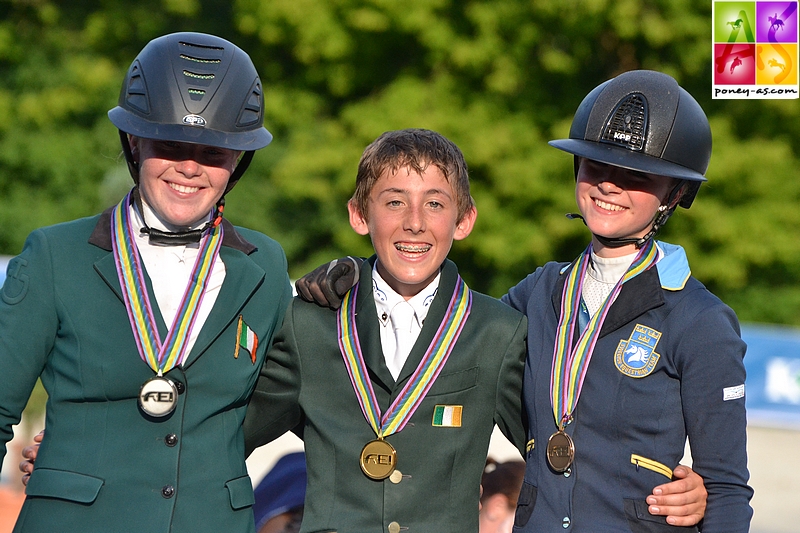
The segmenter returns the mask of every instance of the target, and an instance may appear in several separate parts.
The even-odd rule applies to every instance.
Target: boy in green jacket
[[[466,162],[456,145],[435,132],[417,129],[387,132],[366,148],[359,165],[355,194],[348,204],[351,227],[361,235],[370,235],[376,254],[361,266],[359,282],[346,295],[341,310],[331,310],[296,298],[292,301],[263,368],[244,423],[249,449],[267,442],[301,423],[307,461],[308,485],[302,531],[443,533],[477,531],[480,481],[494,424],[520,448],[525,448],[520,396],[525,349],[526,319],[495,299],[470,291],[447,256],[454,240],[467,238],[478,215],[470,195]]]

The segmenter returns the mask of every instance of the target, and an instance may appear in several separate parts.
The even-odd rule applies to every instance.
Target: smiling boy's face
[[[421,175],[405,166],[394,172],[386,170],[375,183],[369,195],[367,215],[360,213],[352,201],[348,203],[351,225],[358,234],[370,236],[378,258],[377,268],[382,278],[399,294],[407,299],[413,297],[434,279],[450,250],[453,240],[461,240],[468,236],[474,225],[477,213],[473,206],[459,221],[455,192],[436,165],[428,165]]]

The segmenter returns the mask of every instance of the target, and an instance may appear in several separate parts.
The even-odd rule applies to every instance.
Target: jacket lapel
[[[356,325],[363,356],[372,382],[379,385],[387,392],[391,391],[396,384],[385,362],[381,341],[376,309],[373,292],[372,269],[376,259],[374,256],[362,265],[359,281],[359,287],[356,304]],[[389,407],[381,405],[382,409]]]
[[[94,263],[94,268],[95,270],[120,300],[120,302],[123,302],[123,298],[117,272],[113,253],[109,253],[102,258]]]
[[[397,385],[395,387],[395,394],[399,392],[407,379],[412,375],[417,368],[431,343],[438,329],[445,317],[446,312],[456,284],[458,272],[456,265],[447,259],[443,266],[438,289],[424,322],[422,329],[398,377]]]
[[[95,270],[119,299],[121,305],[125,305],[118,274],[116,268],[116,263],[113,252],[109,251],[109,253],[94,263]],[[165,339],[168,330],[156,301],[149,275],[145,268],[144,277],[145,285],[157,325],[160,338]],[[103,222],[103,216],[100,221]],[[111,246],[109,241],[108,245]]]
[[[244,239],[227,220],[223,219],[222,223],[225,231],[220,256],[226,266],[226,274],[224,282],[213,308],[201,331],[193,348],[184,364],[184,368],[190,366],[213,342],[232,321],[238,318],[239,313],[249,298],[261,284],[266,273],[246,256],[257,248]],[[110,252],[94,264],[94,268],[120,300],[124,304],[111,242],[111,218],[113,206],[102,213],[88,243]],[[145,281],[150,299],[154,303],[153,310],[161,338],[165,338],[168,329],[157,306],[149,276],[145,273]]]
[[[602,326],[600,338],[614,331],[648,311],[664,304],[664,299],[658,274],[657,269],[652,267],[625,283],[610,309]],[[562,295],[567,276],[571,268],[575,267],[574,263],[570,268],[561,273],[551,296],[554,313],[558,319],[560,314]],[[576,343],[580,332],[576,332],[576,338],[572,341]]]
[[[616,330],[652,309],[664,305],[664,299],[657,270],[654,266],[625,283],[609,311],[601,330],[602,337]]]
[[[122,302],[123,298],[116,268],[115,258],[112,252],[111,232],[110,230],[112,206],[103,212],[100,216],[88,243],[110,252],[101,259],[95,262],[94,267],[96,271]]]
[[[226,270],[225,279],[210,314],[200,332],[196,342],[183,366],[188,367],[208,348],[231,323],[236,320],[247,302],[263,281],[266,275],[263,269],[248,259],[247,255],[235,249],[224,246],[220,249],[220,259],[224,262]],[[234,349],[234,345],[230,345],[231,353]]]

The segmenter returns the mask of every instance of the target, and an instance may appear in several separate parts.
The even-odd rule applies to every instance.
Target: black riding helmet
[[[570,130],[568,139],[553,140],[548,144],[574,155],[576,176],[580,157],[631,170],[674,178],[680,180],[666,206],[662,206],[655,218],[651,232],[641,239],[609,239],[598,236],[604,244],[620,246],[634,242],[640,246],[664,224],[676,207],[670,204],[680,189],[685,189],[677,205],[689,209],[702,182],[710,160],[712,143],[710,127],[706,115],[696,100],[669,75],[654,71],[638,70],[624,73],[599,85],[586,96],[576,111]]]
[[[231,176],[225,193],[231,189],[247,168],[255,151],[269,144],[273,137],[263,126],[263,92],[260,79],[253,63],[247,53],[230,42],[215,36],[198,33],[174,33],[151,40],[133,61],[123,82],[118,105],[107,113],[110,119],[119,130],[122,144],[132,177],[138,184],[138,170],[130,152],[126,134],[152,139],[201,144],[245,152]]]

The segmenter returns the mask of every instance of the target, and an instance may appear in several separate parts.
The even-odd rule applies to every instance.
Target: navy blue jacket
[[[694,470],[703,477],[708,493],[708,505],[701,532],[747,533],[752,512],[748,503],[753,491],[747,484],[744,345],[735,313],[691,276],[682,248],[659,242],[666,256],[654,267],[624,284],[604,323],[589,366],[573,421],[566,429],[575,442],[576,456],[571,469],[560,475],[549,468],[545,453],[549,436],[557,429],[550,400],[550,375],[563,286],[571,265],[564,263],[548,263],[523,280],[504,297],[505,302],[529,316],[528,354],[523,385],[528,427],[527,470],[518,506],[514,531],[546,532],[663,532],[681,529],[668,526],[664,518],[649,515],[645,499],[655,486],[670,481],[671,471],[683,456],[687,434],[690,441]]]

